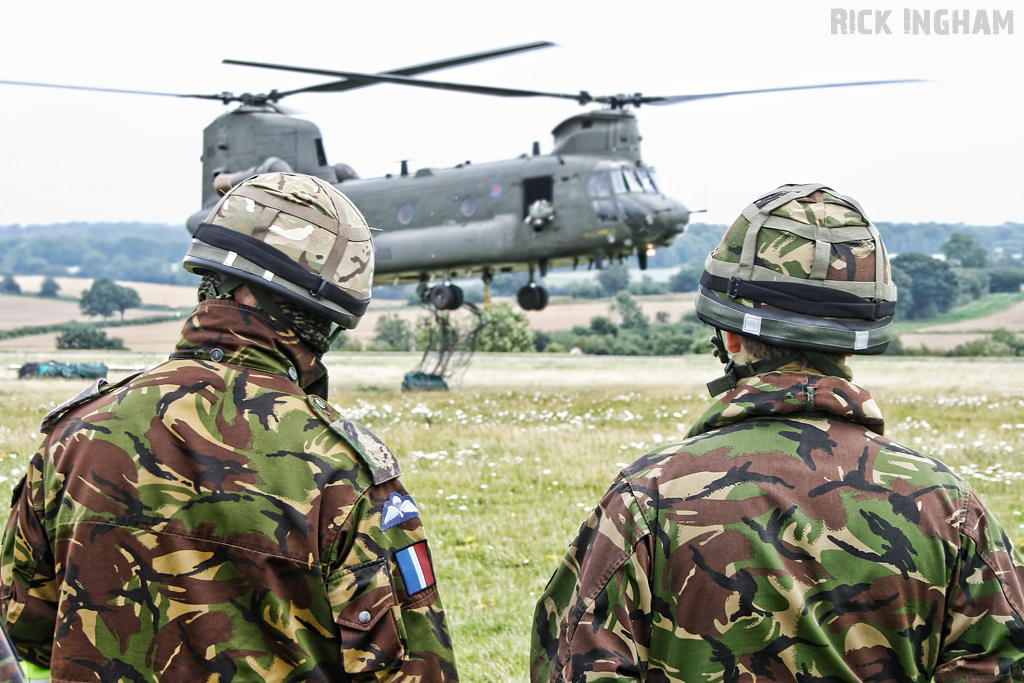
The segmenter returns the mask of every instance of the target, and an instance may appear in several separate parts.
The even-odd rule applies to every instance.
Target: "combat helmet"
[[[195,233],[184,263],[186,269],[200,274],[211,271],[227,276],[227,282],[251,284],[258,298],[260,289],[271,292],[336,324],[339,330],[355,328],[370,302],[374,262],[370,230],[363,215],[349,199],[327,182],[312,176],[284,172],[255,175],[228,190]]]
[[[725,353],[719,333],[724,329],[777,346],[795,350],[775,363],[776,368],[801,354],[833,374],[845,374],[836,364],[825,360],[825,354],[881,354],[892,339],[892,321],[896,298],[888,257],[878,232],[857,201],[821,184],[790,184],[764,194],[747,207],[728,230],[719,247],[707,257],[696,300],[697,317],[719,330],[717,344],[725,363]],[[742,376],[770,370],[766,364],[743,371],[728,367],[726,375]],[[728,380],[708,389],[729,388]]]

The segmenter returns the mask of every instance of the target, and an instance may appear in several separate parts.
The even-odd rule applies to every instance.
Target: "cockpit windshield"
[[[599,169],[591,177],[588,184],[588,189],[592,197],[597,198],[607,197],[611,194],[648,193],[659,193],[652,168],[624,166]]]

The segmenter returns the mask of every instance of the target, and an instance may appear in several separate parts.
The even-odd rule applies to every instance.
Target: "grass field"
[[[653,445],[678,438],[711,401],[703,384],[718,375],[721,365],[710,357],[642,358],[479,355],[457,388],[445,393],[401,393],[401,376],[419,360],[415,355],[363,355],[327,357],[332,374],[332,403],[369,426],[393,447],[402,464],[404,482],[419,504],[430,536],[439,581],[453,631],[463,680],[487,683],[526,682],[530,622],[535,601],[577,529],[621,467]],[[946,461],[972,483],[1019,546],[1024,545],[1024,362],[874,358],[853,360],[855,381],[871,389],[887,418],[887,435]],[[38,443],[37,424],[44,411],[77,393],[85,383],[69,380],[17,381],[12,370],[0,370],[0,496],[5,501]],[[110,354],[108,364],[154,364],[163,356]],[[25,361],[27,353],[1,352],[2,367]],[[64,360],[85,359],[66,353]]]

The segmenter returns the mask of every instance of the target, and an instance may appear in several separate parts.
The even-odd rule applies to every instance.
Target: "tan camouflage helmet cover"
[[[897,291],[892,281],[888,257],[878,232],[855,199],[838,194],[822,184],[783,185],[755,200],[730,227],[718,248],[707,259],[696,302],[697,317],[714,327],[753,337],[778,346],[835,353],[873,354],[882,353],[892,337],[892,321]]]
[[[212,271],[237,277],[249,284],[258,285],[348,329],[355,327],[370,301],[374,263],[373,246],[369,228],[363,215],[347,197],[325,181],[315,177],[296,173],[270,173],[254,176],[231,188],[196,231],[183,265],[190,271]]]

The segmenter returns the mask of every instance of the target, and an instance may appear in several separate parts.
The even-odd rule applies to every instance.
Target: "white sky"
[[[845,81],[921,78],[932,82],[738,97],[639,109],[644,159],[658,170],[663,190],[693,209],[708,209],[694,221],[729,223],[754,196],[785,182],[824,182],[859,199],[875,221],[1024,223],[1024,115],[1024,12],[1016,13],[1013,35],[904,35],[903,8],[957,9],[976,3],[846,1],[847,9],[893,10],[888,22],[892,35],[831,35],[831,4],[820,0],[703,2],[680,0],[521,0],[493,4],[476,0],[275,2],[59,1],[46,3],[4,2],[0,38],[0,79],[183,93],[254,92],[301,87],[332,79],[220,64],[226,58],[370,72],[538,40],[552,40],[556,47],[424,75],[428,78],[563,92],[681,94]],[[0,86],[0,225],[80,221],[146,221],[178,224],[199,207],[202,129],[225,109],[218,102]],[[550,152],[552,128],[580,109],[572,101],[500,98],[380,85],[349,93],[301,94],[283,102],[321,126],[330,163],[347,162],[365,178],[396,172],[403,157],[415,168],[500,160],[528,152],[534,139]],[[1018,0],[997,0],[985,7],[1005,14]]]

